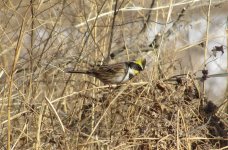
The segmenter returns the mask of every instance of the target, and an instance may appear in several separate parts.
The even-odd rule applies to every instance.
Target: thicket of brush
[[[228,5],[228,1],[220,1],[212,0],[212,3],[201,0],[194,3],[185,1],[142,1],[128,1],[122,0],[112,1],[44,1],[23,0],[19,1],[9,1],[0,3],[1,30],[0,35],[0,120],[0,149],[8,149],[59,149],[141,149],[227,149],[228,145],[227,96],[220,105],[214,105],[215,99],[208,99],[203,85],[207,80],[203,82],[195,79],[190,72],[194,70],[179,60],[187,58],[182,52],[192,53],[192,49],[206,51],[209,36],[194,44],[184,44],[176,49],[180,36],[176,35],[186,16],[197,10],[204,8],[206,13],[211,9]],[[77,69],[85,69],[103,63],[111,63],[130,60],[138,57],[145,57],[148,63],[146,68],[143,72],[128,83],[117,86],[104,85],[92,77],[74,74],[65,74],[64,69],[71,66]],[[162,23],[167,28],[151,38],[152,28]],[[182,73],[190,73],[182,79],[177,79],[177,81],[167,82],[168,77]],[[178,36],[177,42],[172,41],[172,36]],[[175,18],[170,23],[170,17]],[[184,25],[188,24],[187,20]]]

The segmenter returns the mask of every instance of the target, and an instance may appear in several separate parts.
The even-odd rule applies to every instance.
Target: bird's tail
[[[69,68],[65,69],[65,72],[68,73],[73,73],[86,74],[91,74],[86,70],[75,70],[72,68]]]

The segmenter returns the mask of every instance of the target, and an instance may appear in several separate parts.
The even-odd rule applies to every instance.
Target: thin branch
[[[15,49],[15,53],[12,67],[11,72],[9,78],[9,84],[8,101],[8,108],[7,112],[8,116],[8,134],[7,145],[7,149],[10,150],[11,148],[10,149],[11,139],[11,110],[12,96],[13,84],[14,76],[17,63],[21,50],[21,46],[23,41],[24,32],[24,28],[26,23],[25,22],[26,17],[24,17],[23,19],[22,17],[22,22],[20,30],[18,39],[16,48]],[[30,7],[30,5],[26,11],[24,16],[26,16]]]
[[[141,33],[145,31],[147,27],[147,25],[149,22],[151,18],[151,14],[152,10],[150,10],[148,13],[146,22],[145,22],[143,27],[139,33]],[[155,1],[156,0],[153,0],[150,6],[151,9],[154,7]]]
[[[116,0],[116,3],[115,4],[113,17],[111,29],[109,30],[111,30],[109,42],[108,49],[108,51],[106,59],[105,58],[104,63],[108,64],[107,63],[109,62],[110,58],[111,47],[113,38],[113,34],[115,25],[115,21],[118,11],[117,13],[118,0]]]
[[[169,8],[169,5],[165,5],[167,6],[163,6],[152,8],[136,7],[127,7],[119,9],[118,12],[122,12],[139,11],[143,11],[147,10],[152,11],[158,10],[165,9]],[[97,16],[87,20],[86,22],[83,22],[79,24],[75,25],[75,28],[79,28],[97,19],[99,19],[103,17],[112,15],[115,12],[113,11],[108,11],[110,12],[105,12]],[[173,7],[185,5],[199,2],[202,5],[198,5],[195,7],[200,7],[204,6],[208,4],[208,2],[204,0],[193,0],[191,1],[183,2],[179,2],[172,5]],[[220,4],[224,2],[227,2],[227,0],[222,0],[224,1],[217,1],[213,2],[213,5]]]
[[[207,56],[207,50],[208,44],[209,38],[208,40],[209,34],[209,30],[210,20],[210,16],[211,4],[211,0],[209,2],[208,8],[207,19],[206,37],[206,39],[204,53],[204,70],[206,70],[206,66]],[[203,94],[205,95],[206,90],[205,87],[205,81],[203,84]]]

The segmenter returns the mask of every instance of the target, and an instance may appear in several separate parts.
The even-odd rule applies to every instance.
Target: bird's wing
[[[127,69],[127,65],[124,63],[116,63],[118,64],[103,65],[99,67],[96,71],[97,72],[109,73],[113,74],[118,72],[121,73],[126,73]]]

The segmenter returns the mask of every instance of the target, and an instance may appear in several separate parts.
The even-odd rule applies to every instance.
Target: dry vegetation
[[[208,80],[201,82],[195,79],[193,73],[206,68],[210,64],[227,55],[226,46],[220,43],[215,43],[221,48],[215,48],[214,52],[220,53],[224,50],[224,55],[211,56],[209,45],[217,38],[213,29],[213,25],[218,26],[225,23],[218,20],[214,23],[212,17],[214,13],[218,16],[228,9],[228,0],[213,0],[209,1],[201,0],[190,1],[182,0],[169,1],[165,0],[144,0],[140,1],[134,0],[116,0],[112,1],[102,0],[98,1],[94,0],[89,1],[85,0],[26,0],[8,1],[2,0],[0,4],[0,121],[0,149],[92,149],[133,149],[137,150],[158,149],[228,149],[227,90],[219,105],[215,105],[217,99],[208,98],[206,88]],[[66,74],[63,70],[68,67],[73,67],[77,69],[84,69],[103,63],[111,63],[135,59],[142,56],[147,59],[147,68],[138,76],[129,82],[119,86],[105,86],[97,80],[86,75]],[[187,28],[191,28],[195,22],[200,22],[202,18],[206,22],[204,27],[194,33],[201,32],[203,38],[191,44],[186,38],[190,34]],[[171,81],[168,77],[184,73],[189,73],[183,78]],[[199,61],[202,56],[203,62]],[[223,37],[226,41],[228,37]]]

